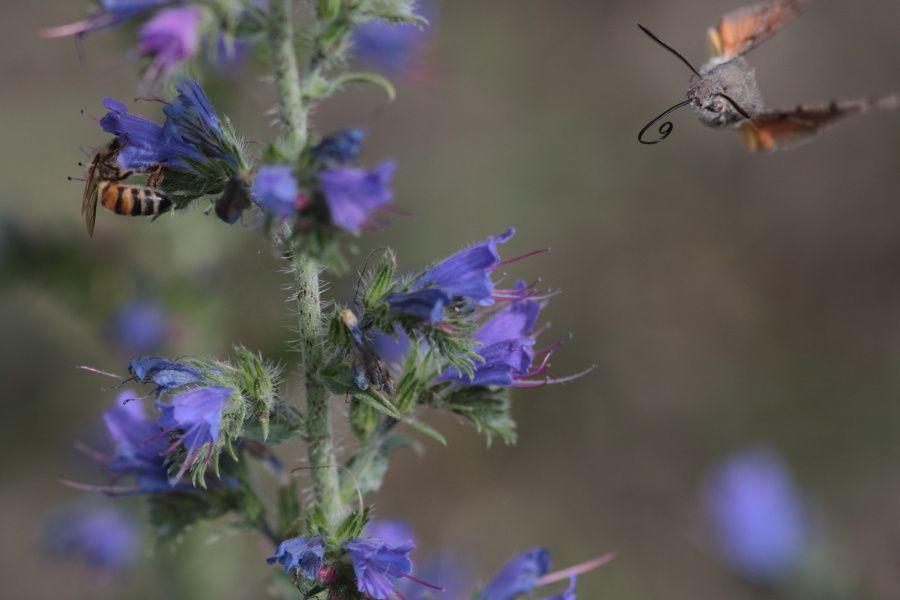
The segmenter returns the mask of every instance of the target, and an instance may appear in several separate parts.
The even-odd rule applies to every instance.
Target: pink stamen
[[[82,110],[81,115],[90,120],[96,124],[99,124],[100,119],[97,117],[86,112],[86,111]]]
[[[170,429],[165,429],[154,435],[149,438],[141,443],[140,446],[145,446],[158,440],[175,430],[175,428],[168,428]],[[161,455],[166,453],[164,451]]]
[[[578,576],[606,565],[616,557],[616,552],[610,552],[594,559],[578,565],[563,570],[548,574],[540,578],[535,582],[535,586],[539,587],[560,581],[566,580],[573,576]]]
[[[410,574],[405,574],[401,576],[421,585],[437,591],[444,591],[445,588],[429,583],[414,576]]]
[[[161,452],[161,455],[167,455],[174,451],[182,442],[186,434],[176,437],[171,445]]]
[[[598,365],[592,365],[591,367],[573,375],[559,378],[548,378],[538,381],[523,379],[516,380],[512,385],[519,388],[534,388],[541,387],[552,384],[562,384],[574,381],[586,375],[596,369]]]
[[[106,486],[87,484],[66,479],[60,478],[59,482],[66,486],[80,491],[97,492],[112,494],[124,494],[134,492],[138,490],[137,486]]]
[[[513,258],[508,259],[497,264],[495,268],[508,265],[542,253],[550,251],[550,247],[544,248],[533,251]]]
[[[75,449],[93,460],[100,462],[106,462],[111,459],[111,457],[95,449],[80,441],[75,441],[73,445]]]
[[[550,359],[552,355],[552,352],[548,352],[543,358],[541,362],[537,368],[521,376],[524,378],[528,378],[537,376],[542,374],[547,371],[548,364]]]
[[[112,22],[112,15],[102,15],[91,18],[85,19],[64,25],[46,28],[39,30],[39,36],[46,38],[57,38],[83,34],[95,29],[101,28],[106,26]]]

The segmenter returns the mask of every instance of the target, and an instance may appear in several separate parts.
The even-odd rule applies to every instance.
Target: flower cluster
[[[159,87],[184,68],[187,63],[197,56],[203,45],[216,49],[211,54],[216,62],[233,63],[239,50],[259,40],[265,11],[265,2],[253,2],[246,6],[241,3],[185,3],[178,0],[103,0],[89,18],[68,24],[44,29],[41,35],[51,38],[85,35],[113,27],[134,19],[148,17],[138,30],[137,50],[139,54],[147,59],[144,69],[144,87],[150,89]]]
[[[371,600],[386,600],[390,598],[418,598],[443,597],[447,589],[460,590],[457,597],[470,596],[479,600],[512,600],[532,593],[538,588],[560,581],[568,581],[568,587],[560,594],[543,598],[543,600],[575,600],[575,582],[577,576],[599,567],[613,559],[613,554],[607,554],[582,564],[550,574],[550,552],[545,548],[533,548],[514,557],[479,591],[471,592],[474,587],[462,571],[445,570],[446,581],[428,582],[414,575],[413,564],[409,556],[415,547],[408,526],[401,522],[375,522],[366,527],[365,535],[339,544],[332,543],[324,535],[291,538],[282,542],[274,555],[266,559],[269,564],[279,564],[286,573],[295,573],[312,584],[323,583],[338,587],[345,586],[356,590]],[[384,537],[374,537],[375,532]],[[467,586],[470,592],[462,592]]]

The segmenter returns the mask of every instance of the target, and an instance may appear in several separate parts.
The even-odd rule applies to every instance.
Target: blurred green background
[[[637,30],[640,20],[698,64],[706,57],[704,30],[739,1],[445,1],[428,53],[428,74],[399,81],[399,99],[388,105],[377,89],[345,93],[316,113],[317,131],[360,125],[371,129],[363,161],[397,158],[396,205],[416,213],[361,241],[361,251],[390,243],[407,271],[514,224],[519,230],[508,256],[551,245],[553,251],[509,268],[511,273],[564,291],[547,308],[548,340],[575,334],[555,358],[555,373],[568,374],[596,362],[598,370],[574,384],[515,393],[519,446],[485,448],[482,438],[449,418],[435,421],[451,442],[448,449],[426,442],[427,455],[399,454],[376,503],[379,516],[409,518],[419,537],[421,555],[445,546],[470,552],[483,582],[513,553],[539,543],[550,547],[559,568],[616,549],[615,562],[580,580],[579,598],[621,600],[774,597],[739,580],[723,569],[710,543],[697,493],[704,472],[721,457],[749,443],[766,442],[783,451],[831,535],[843,572],[873,598],[896,598],[900,581],[900,115],[878,114],[846,122],[804,148],[771,156],[748,155],[735,134],[706,129],[686,112],[675,115],[676,130],[664,145],[641,147],[634,137],[647,120],[683,96],[690,73]],[[127,581],[95,577],[77,564],[50,559],[39,551],[40,528],[50,511],[79,495],[56,481],[84,471],[71,442],[92,437],[100,412],[114,400],[107,380],[74,369],[79,363],[123,373],[127,359],[109,340],[109,315],[125,301],[148,296],[163,305],[177,325],[168,354],[223,354],[237,341],[281,359],[289,333],[281,264],[251,227],[228,227],[197,209],[149,223],[100,212],[95,238],[88,239],[79,214],[81,187],[64,176],[81,174],[79,145],[95,146],[105,138],[78,110],[100,115],[103,95],[131,101],[138,78],[127,56],[134,38],[120,30],[87,38],[87,64],[80,66],[72,40],[40,40],[38,28],[80,18],[81,2],[6,2],[0,26],[0,132],[0,264],[2,268],[0,380],[3,386],[0,578],[8,598],[261,598],[268,546],[250,533],[210,542],[211,528],[200,528],[175,550],[157,548]],[[750,56],[769,104],[779,106],[900,90],[900,3],[877,0],[816,2],[809,12]],[[272,90],[251,67],[233,81],[221,80],[210,90],[213,101],[251,139],[268,140]],[[332,284],[327,297],[347,301],[355,283],[351,277]],[[156,105],[139,103],[134,110],[155,116]],[[297,449],[286,462],[303,465]],[[301,386],[291,368],[293,394]],[[341,432],[346,452],[352,436]]]

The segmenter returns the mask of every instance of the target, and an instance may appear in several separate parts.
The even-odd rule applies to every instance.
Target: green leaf
[[[507,444],[515,443],[516,439],[515,422],[510,414],[511,406],[508,389],[504,388],[495,389],[478,386],[476,387],[465,387],[453,390],[445,397],[436,403],[441,406],[464,417],[475,426],[477,430],[485,435],[489,444],[492,440],[493,435],[497,435]]]
[[[366,404],[382,414],[389,416],[398,420],[403,420],[403,417],[390,402],[390,401],[370,386],[367,390],[355,390],[352,397]]]
[[[409,418],[402,421],[406,424],[418,431],[426,435],[441,444],[445,446],[447,445],[446,439],[435,429],[428,425],[415,419]]]
[[[374,441],[362,448],[348,460],[340,474],[342,481],[342,489],[351,491],[345,495],[345,500],[349,500],[358,493],[362,495],[376,491],[380,488],[388,467],[391,456],[396,449],[404,447],[409,447],[416,451],[421,453],[421,446],[415,441],[400,435],[390,435]]]

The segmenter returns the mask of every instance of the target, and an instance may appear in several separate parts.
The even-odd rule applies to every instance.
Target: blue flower
[[[164,461],[162,454],[165,448],[165,441],[160,434],[159,426],[146,417],[142,403],[132,391],[123,391],[118,397],[114,406],[106,410],[102,416],[113,448],[113,454],[108,461],[107,467],[116,473],[154,476],[165,475]]]
[[[354,568],[358,590],[375,600],[387,600],[394,592],[398,580],[409,576],[412,569],[412,564],[408,555],[414,548],[414,543],[408,542],[394,546],[372,538],[358,538],[345,543],[343,547],[347,550]]]
[[[311,538],[297,537],[282,541],[275,554],[267,559],[268,564],[282,564],[285,574],[296,568],[307,580],[316,581],[325,553],[324,536],[318,535]]]
[[[252,183],[252,192],[256,202],[267,213],[284,218],[288,217],[297,210],[297,202],[299,194],[299,188],[290,166],[282,165],[278,166],[265,166],[259,169]]]
[[[569,579],[569,586],[562,593],[544,598],[543,600],[576,600],[575,589],[576,591],[576,578],[573,574]]]
[[[445,380],[453,380],[466,385],[481,386],[493,385],[498,386],[513,386],[518,380],[527,381],[528,377],[540,374],[540,369],[531,373],[531,366],[535,355],[533,348],[535,341],[532,336],[541,308],[540,303],[534,300],[526,299],[512,302],[501,310],[488,318],[475,333],[474,339],[481,346],[476,349],[481,359],[476,365],[472,376],[455,369],[450,370],[441,378]],[[525,292],[524,284],[520,283],[516,289]]]
[[[64,37],[72,35],[80,36],[89,33],[95,32],[116,26],[149,10],[174,3],[175,0],[103,0],[99,9],[92,14],[87,19],[60,26],[43,29],[41,35],[49,38]]]
[[[179,444],[183,444],[190,456],[196,457],[200,449],[209,444],[212,448],[218,441],[223,412],[226,407],[226,402],[236,390],[230,387],[211,386],[197,388],[179,393],[168,403],[156,403],[161,412],[159,422],[166,432],[181,430],[182,434],[178,437],[175,445],[170,445],[169,450],[173,450]]]
[[[117,136],[124,147],[119,153],[117,159],[120,165],[126,169],[137,170],[147,170],[159,165],[185,169],[189,168],[183,158],[201,161],[203,156],[196,147],[184,141],[181,137],[170,132],[166,133],[162,126],[141,117],[129,114],[126,104],[112,98],[105,98],[102,103],[109,110],[100,120],[101,129]]]
[[[44,531],[44,545],[50,552],[69,558],[76,556],[82,556],[91,567],[101,570],[123,571],[133,567],[137,561],[140,548],[140,531],[134,520],[118,509],[104,505],[77,505],[59,513],[50,520]]]
[[[712,524],[716,543],[725,562],[739,573],[751,579],[768,582],[775,581],[787,575],[795,567],[809,549],[808,517],[804,503],[787,467],[781,457],[771,449],[760,447],[739,452],[712,470],[706,478],[702,495],[704,507]]]
[[[157,386],[156,391],[158,397],[167,392],[189,384],[202,382],[206,379],[199,371],[183,363],[154,356],[149,356],[136,359],[129,362],[129,373],[138,381],[145,384],[152,383]]]
[[[358,234],[362,228],[370,219],[373,212],[380,207],[392,202],[393,194],[389,186],[396,167],[394,161],[388,161],[369,171],[351,168],[331,168],[323,170],[319,173],[319,181],[334,224],[341,229],[353,234]]]
[[[494,303],[494,287],[491,277],[492,270],[502,263],[496,245],[507,242],[516,232],[512,227],[503,234],[473,245],[456,253],[433,266],[415,280],[408,291],[390,294],[385,300],[394,312],[414,317],[424,321],[436,323],[442,320],[444,308],[457,300],[462,300],[479,305],[490,305]]]
[[[364,130],[351,128],[333,134],[323,139],[311,149],[312,158],[328,163],[344,164],[355,160],[359,153],[366,134]]]
[[[199,46],[200,26],[205,11],[199,6],[188,5],[190,6],[168,8],[161,11],[148,21],[140,28],[138,36],[138,46],[141,54],[150,56],[152,59],[145,73],[145,82],[155,83],[165,78],[173,71],[195,55]]]
[[[520,595],[527,594],[533,591],[539,578],[547,574],[550,568],[550,552],[545,548],[534,548],[515,557],[504,566],[482,591],[479,600],[511,600]]]
[[[156,350],[163,344],[167,333],[168,323],[165,315],[158,305],[148,301],[140,300],[124,305],[116,314],[114,320],[115,337],[118,344],[130,354],[138,354]]]
[[[383,70],[397,74],[409,72],[415,67],[419,61],[421,51],[430,35],[429,31],[421,26],[410,24],[394,24],[382,19],[366,22],[356,27],[352,37],[355,55],[361,60]],[[418,12],[432,22],[436,16],[436,2],[425,2]]]
[[[205,157],[223,160],[236,167],[239,162],[233,151],[226,148],[219,119],[209,100],[198,83],[190,78],[182,78],[176,85],[177,97],[163,108],[166,119],[163,127],[166,138],[179,138],[200,151]]]
[[[391,546],[400,546],[407,543],[411,543],[414,537],[412,529],[408,523],[399,519],[388,519],[384,520],[378,520],[369,522],[365,528],[365,535],[369,538],[373,538],[381,541]]]

